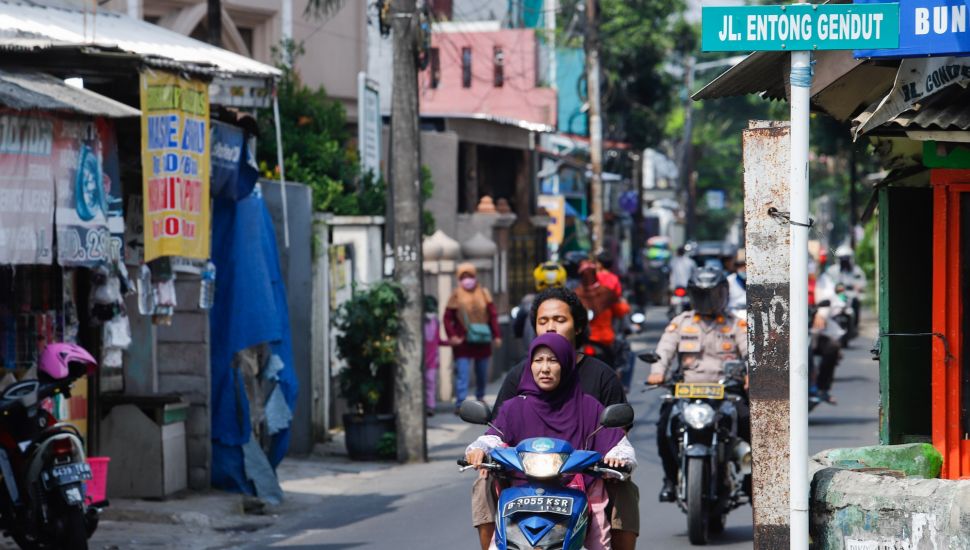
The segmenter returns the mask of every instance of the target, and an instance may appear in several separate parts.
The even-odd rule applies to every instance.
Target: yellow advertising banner
[[[206,260],[210,254],[210,144],[208,83],[161,71],[149,70],[141,73],[140,94],[142,117],[142,153],[145,262],[164,256],[179,256]]]
[[[557,249],[563,243],[565,228],[565,197],[558,195],[538,195],[537,204],[545,209],[554,222],[548,226],[547,235],[547,243]]]

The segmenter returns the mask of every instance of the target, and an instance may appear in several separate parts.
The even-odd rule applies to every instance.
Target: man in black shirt
[[[589,331],[589,318],[586,310],[575,293],[565,288],[553,287],[540,292],[532,303],[531,318],[537,335],[552,332],[560,334],[573,342],[576,348],[580,348],[586,341]],[[638,487],[631,481],[606,483],[612,507],[612,547],[617,550],[634,550],[639,530]],[[581,386],[585,393],[594,397],[604,406],[627,402],[623,387],[614,370],[598,359],[580,354],[577,363]],[[494,532],[496,503],[494,491],[488,490],[492,483],[487,477],[479,477],[473,486],[472,499],[473,524],[478,530],[483,550],[487,548]],[[497,413],[504,401],[518,394],[517,390],[526,362],[522,361],[506,375],[493,408],[493,416]]]

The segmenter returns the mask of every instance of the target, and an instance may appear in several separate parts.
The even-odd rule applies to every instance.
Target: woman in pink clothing
[[[424,362],[425,370],[426,414],[433,417],[436,406],[436,385],[439,363],[439,347],[449,343],[440,339],[440,325],[437,314],[438,302],[434,296],[426,294],[424,302],[425,317],[424,322]]]

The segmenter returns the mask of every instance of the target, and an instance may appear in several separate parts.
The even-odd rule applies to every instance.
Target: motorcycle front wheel
[[[687,499],[688,533],[691,544],[698,545],[706,545],[708,541],[709,531],[710,506],[708,501],[705,497],[707,486],[706,461],[705,457],[693,457],[688,460],[687,467]]]

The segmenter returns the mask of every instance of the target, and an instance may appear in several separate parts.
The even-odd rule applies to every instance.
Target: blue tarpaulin
[[[297,383],[293,363],[287,303],[271,217],[258,191],[237,202],[217,198],[214,202],[212,221],[212,261],[216,264],[217,281],[214,305],[210,313],[212,393],[213,487],[253,494],[251,479],[244,470],[243,447],[252,437],[249,407],[239,371],[231,366],[236,352],[257,345],[269,342],[272,353],[282,360],[282,367],[277,374],[278,388],[291,412],[296,407]],[[289,445],[290,431],[287,427],[271,436],[271,445],[267,457],[274,469],[283,458]]]

